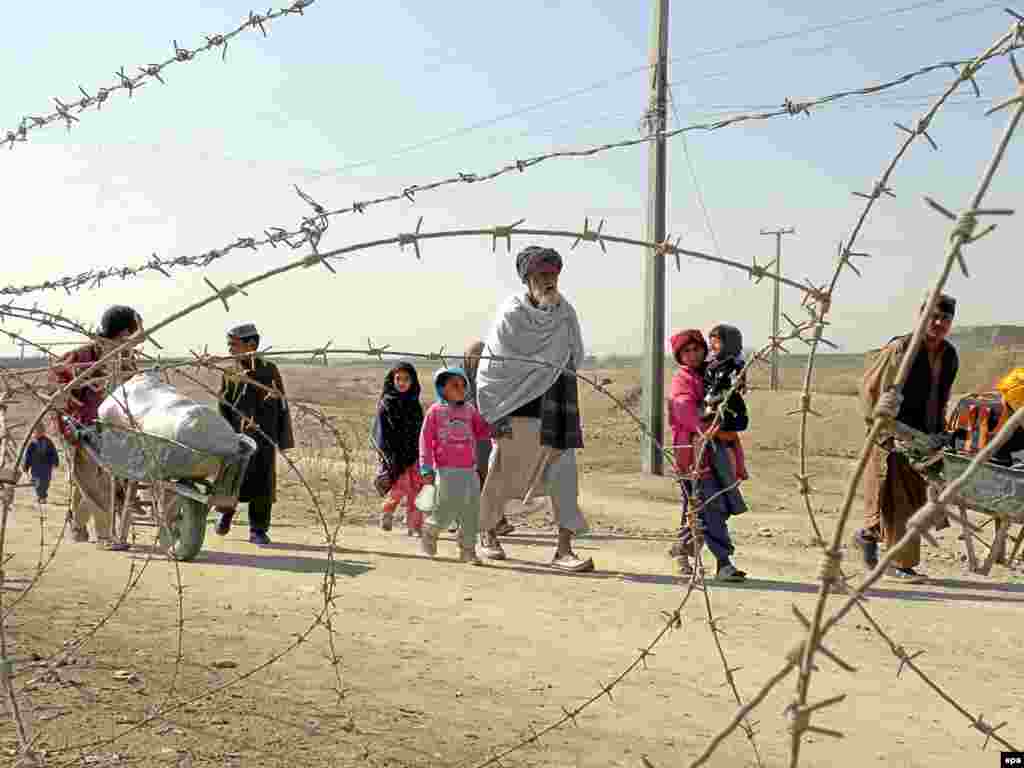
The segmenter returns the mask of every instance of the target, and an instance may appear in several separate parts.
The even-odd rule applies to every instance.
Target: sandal
[[[506,554],[501,544],[496,535],[486,533],[481,535],[480,539],[480,550],[484,557],[493,560],[506,560]]]

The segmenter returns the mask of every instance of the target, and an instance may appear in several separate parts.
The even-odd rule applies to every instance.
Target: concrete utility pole
[[[761,230],[759,234],[774,236],[776,240],[776,256],[774,262],[776,278],[781,277],[781,240],[783,235],[790,234],[795,234],[795,230],[791,227],[774,230]],[[772,338],[778,338],[780,331],[780,320],[781,316],[780,303],[780,284],[779,279],[773,281],[772,334]],[[778,348],[771,349],[770,390],[775,391],[779,390],[778,360]]]
[[[641,469],[645,474],[663,475],[663,456],[659,447],[664,435],[665,279],[665,256],[651,249],[644,257],[644,349],[642,418],[649,428],[649,434],[642,437]],[[651,89],[649,110],[647,115],[648,133],[655,137],[649,144],[648,173],[648,206],[646,220],[646,240],[659,243],[666,240],[666,208],[667,158],[665,134],[667,123],[668,43],[669,0],[654,0],[654,11],[650,60]]]

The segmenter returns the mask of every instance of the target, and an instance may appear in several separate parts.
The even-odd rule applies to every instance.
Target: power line
[[[525,114],[537,111],[610,86],[631,76],[649,70],[651,66],[646,64],[619,72],[583,87],[532,104],[472,123],[466,126],[400,148],[386,156],[358,161],[325,170],[307,171],[306,175],[313,179],[337,175],[396,159],[410,153],[446,142]],[[742,41],[729,46],[701,51],[684,57],[673,57],[669,61],[691,61],[733,51],[759,47],[784,40],[795,39],[822,31],[834,30],[857,24],[884,19],[900,14],[923,10],[945,4],[952,0],[923,0],[910,5],[830,23],[814,25],[757,39]],[[958,10],[939,21],[962,15],[974,14],[1000,7],[1000,2],[991,2],[980,6]],[[827,52],[831,46],[826,46],[815,55]],[[671,84],[681,84],[693,80],[682,80]],[[734,74],[726,72],[718,75]]]
[[[706,229],[714,245],[714,255],[721,257],[721,250],[702,191],[695,167],[689,152],[687,139],[685,134],[680,134],[683,151],[694,190],[695,196],[702,211]],[[680,118],[673,91],[670,86],[669,91],[669,97],[677,127],[681,127],[683,124]]]
[[[881,12],[823,24],[812,25],[788,32],[780,33],[753,40],[741,41],[735,44],[715,49],[708,49],[683,57],[673,57],[670,61],[690,61],[718,54],[759,47],[772,43],[801,37],[818,32],[834,30],[861,23],[879,20],[901,14],[930,8],[947,3],[950,0],[922,0],[921,2]],[[969,9],[962,9],[942,19],[947,20],[957,15],[966,15],[1000,7],[1003,3],[992,2]]]

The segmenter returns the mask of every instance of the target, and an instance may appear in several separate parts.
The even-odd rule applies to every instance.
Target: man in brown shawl
[[[878,565],[878,547],[881,540],[889,549],[905,535],[909,518],[927,502],[927,482],[912,468],[907,457],[893,451],[893,442],[890,436],[873,447],[863,478],[865,505],[864,527],[855,533],[854,542],[861,551],[867,567],[872,569]],[[904,387],[901,403],[898,397],[891,405],[898,406],[897,421],[927,434],[944,432],[946,408],[958,369],[957,351],[946,339],[955,316],[956,300],[944,294],[939,297]],[[890,391],[911,339],[909,335],[894,338],[878,352],[870,363],[862,381],[861,398],[865,416],[869,426],[880,398],[895,394]],[[893,561],[892,577],[910,583],[921,583],[927,578],[916,569],[920,562],[920,538],[916,537]]]

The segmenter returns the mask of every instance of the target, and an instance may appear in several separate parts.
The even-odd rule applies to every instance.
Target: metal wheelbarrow
[[[1006,558],[1006,546],[1010,525],[1024,523],[1024,464],[1019,463],[1008,465],[989,461],[983,464],[957,491],[955,502],[960,508],[966,524],[966,509],[990,516],[995,524],[995,536],[990,546],[966,525],[962,536],[970,570],[986,575],[994,562],[1012,563],[1019,553],[1024,542],[1024,528],[1015,540],[1012,554]],[[907,457],[916,471],[928,480],[945,485],[962,475],[975,457],[953,449],[953,434],[947,433],[930,436],[896,421],[894,433],[896,451]],[[983,564],[978,564],[973,545],[976,538],[989,548],[989,554]]]
[[[109,474],[115,483],[119,481],[127,486],[125,492],[111,495],[115,509],[114,528],[118,528],[117,519],[118,495],[126,501],[138,489],[149,489],[152,522],[159,527],[160,544],[172,557],[184,561],[193,560],[202,549],[210,507],[235,509],[239,493],[251,456],[258,450],[255,441],[248,436],[238,435],[238,451],[232,456],[221,456],[197,450],[166,438],[101,422],[88,426],[75,425],[74,435],[90,459]],[[118,538],[124,542],[131,521],[129,511],[122,505]]]

